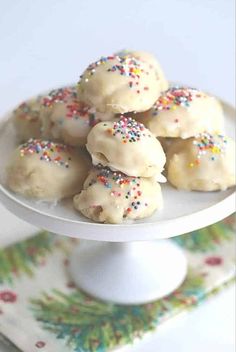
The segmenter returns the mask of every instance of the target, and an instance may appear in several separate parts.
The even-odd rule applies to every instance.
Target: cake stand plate
[[[5,118],[0,128],[0,199],[6,208],[17,216],[34,225],[55,233],[91,241],[82,241],[71,257],[70,264],[70,272],[75,283],[84,291],[100,299],[123,304],[137,304],[149,302],[167,295],[181,284],[186,276],[187,268],[187,263],[182,251],[167,238],[183,234],[211,224],[224,218],[235,211],[235,187],[222,192],[194,192],[178,191],[168,184],[162,186],[164,202],[164,209],[149,218],[116,225],[95,223],[85,218],[73,209],[72,201],[68,200],[52,204],[30,200],[11,192],[4,184],[4,169],[10,154],[17,144],[15,133],[9,121],[9,113]],[[224,110],[226,123],[226,134],[233,138],[235,129],[235,109],[226,103],[222,102]],[[159,241],[155,240],[166,239]]]

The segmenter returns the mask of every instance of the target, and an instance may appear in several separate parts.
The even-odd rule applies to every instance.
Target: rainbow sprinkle
[[[78,101],[77,98],[76,87],[67,87],[65,88],[61,88],[51,91],[47,96],[43,98],[42,103],[44,107],[48,107],[53,108],[53,104],[65,104],[66,112],[64,116],[60,119],[59,124],[63,125],[64,118],[72,120],[77,120],[81,119],[87,122],[90,127],[92,127],[100,121],[100,120],[96,118],[96,114],[90,111],[92,109],[83,103]]]
[[[61,88],[50,91],[48,95],[43,97],[42,101],[42,105],[45,107],[53,107],[51,106],[55,103],[66,103],[68,99],[72,97],[73,97],[75,100],[77,96],[76,89],[75,87],[64,87],[66,88]]]
[[[89,126],[92,127],[96,125],[101,120],[96,118],[96,114],[91,112],[91,110],[88,106],[81,102],[75,100],[70,103],[71,104],[66,105],[67,112],[65,116],[66,118],[76,120],[82,119],[86,121],[87,120]]]
[[[118,122],[114,122],[113,127],[114,128],[108,128],[107,131],[110,134],[114,136],[121,136],[123,144],[124,143],[131,142],[138,142],[143,137],[151,137],[151,135],[142,123],[140,123],[130,117],[122,117]],[[103,125],[106,126],[106,124]]]
[[[138,90],[140,75],[142,74],[149,75],[149,71],[144,70],[142,66],[144,64],[135,58],[129,55],[123,56],[122,57],[117,55],[110,55],[112,56],[102,57],[97,61],[89,65],[84,74],[80,76],[80,80],[78,83],[79,86],[83,78],[86,83],[90,80],[88,79],[96,73],[96,68],[108,62],[116,61],[112,67],[107,69],[107,72],[118,72],[121,76],[125,76],[129,78],[128,84],[129,88],[136,88],[136,93],[140,94],[140,87]],[[145,91],[149,90],[149,87],[146,86],[142,89]]]
[[[90,181],[89,186],[98,183],[102,184],[106,189],[110,190],[110,197],[119,197],[123,196],[125,199],[129,199],[130,201],[125,211],[124,217],[133,210],[137,210],[141,206],[148,206],[147,202],[143,204],[139,199],[141,197],[142,193],[139,188],[140,186],[140,177],[131,177],[124,174],[120,172],[115,172],[111,171],[108,167],[104,167],[99,165],[93,169],[97,170],[96,171],[96,178],[94,178]],[[116,184],[113,186],[114,182]],[[115,188],[118,187],[118,190]]]
[[[30,140],[23,144],[19,147],[21,157],[25,157],[23,156],[38,154],[41,161],[51,162],[60,166],[62,166],[66,168],[69,168],[69,161],[71,161],[72,160],[70,156],[63,155],[62,157],[61,153],[63,152],[66,153],[71,151],[72,149],[73,148],[62,144],[55,143],[48,141],[44,141],[37,139],[30,139]]]
[[[152,113],[153,117],[158,115],[160,111],[177,110],[175,109],[179,106],[183,107],[188,108],[193,100],[197,98],[206,97],[206,95],[194,88],[192,88],[175,86],[170,88],[159,97],[157,101],[152,108]]]
[[[142,73],[145,72],[141,67],[140,62],[135,59],[135,58],[127,56],[121,57],[117,57],[120,64],[113,65],[112,68],[111,68],[106,71],[111,72],[116,72],[116,71],[121,75],[130,77],[134,79],[138,78],[139,80],[141,72]]]
[[[227,138],[224,136],[220,134],[213,135],[207,132],[206,132],[198,134],[193,141],[193,145],[197,147],[197,155],[195,161],[190,163],[188,167],[193,167],[199,165],[202,156],[208,154],[206,153],[210,153],[210,160],[212,161],[216,160],[219,155],[224,153],[226,149],[227,145]]]

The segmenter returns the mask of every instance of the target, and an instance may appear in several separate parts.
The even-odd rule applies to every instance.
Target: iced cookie
[[[189,138],[205,131],[212,133],[218,132],[222,132],[224,128],[224,120],[222,108],[220,104],[215,97],[206,94],[194,88],[180,87],[172,87],[161,95],[151,109],[141,114],[134,114],[133,117],[144,124],[156,137],[172,137]]]
[[[74,196],[74,207],[87,217],[97,222],[112,223],[120,223],[125,219],[140,219],[150,216],[156,210],[160,210],[163,205],[161,189],[159,184],[154,179],[150,178],[129,177],[119,172],[112,172],[111,169],[98,167],[91,170],[84,184],[84,190],[78,195]]]
[[[72,147],[60,144],[35,139],[31,139],[16,149],[13,154],[9,162],[7,169],[7,176],[6,180],[9,188],[15,192],[25,196],[43,200],[57,200],[74,195],[80,191],[87,174],[89,165],[86,159],[76,150]]]
[[[121,57],[117,55],[103,57],[94,63],[90,64],[80,78],[78,85],[78,92],[80,99],[90,106],[95,107],[99,112],[124,113],[132,111],[143,111],[150,109],[160,94],[162,87],[159,79],[156,74],[155,69],[151,67],[148,63],[139,60],[133,57],[127,56]]]
[[[207,191],[224,190],[234,185],[235,185],[235,143],[231,138],[218,134],[212,135],[208,133],[203,133],[193,138],[182,140],[180,139],[173,143],[169,149],[167,155],[167,178],[176,188],[190,190]]]
[[[158,79],[160,81],[160,85],[161,91],[163,91],[167,90],[169,85],[168,82],[165,77],[162,69],[159,63],[156,59],[155,56],[148,52],[142,51],[138,51],[124,50],[117,53],[115,54],[122,57],[128,56],[133,57],[139,60],[140,61],[148,63],[151,68],[154,68]]]
[[[76,88],[74,87],[66,87],[50,91],[48,95],[44,97],[42,103],[44,107],[44,113],[42,119],[42,129],[44,134],[47,138],[62,142],[69,145],[76,146],[85,145],[86,143],[88,133],[93,126],[100,121],[101,114],[94,112],[96,110],[79,101],[78,102]]]
[[[128,117],[122,117],[121,119],[115,122],[111,122],[111,121],[98,123],[90,132],[87,139],[87,149],[92,157],[93,165],[101,164],[107,166],[113,170],[118,170],[130,176],[151,177],[160,174],[162,171],[166,160],[165,155],[160,143],[149,130],[144,127],[144,125]]]
[[[37,98],[31,99],[27,101],[20,104],[13,112],[13,122],[18,137],[21,142],[27,141],[30,138],[40,138],[41,134],[41,122],[40,120],[41,98],[39,95]]]

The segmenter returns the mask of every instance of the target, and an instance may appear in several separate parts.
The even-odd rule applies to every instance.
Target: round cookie
[[[87,217],[97,222],[112,223],[112,224],[121,223],[125,219],[140,219],[152,215],[155,210],[160,210],[163,205],[162,195],[160,186],[154,179],[150,178],[129,177],[119,172],[113,172],[108,168],[97,167],[91,170],[84,184],[84,190],[79,194],[74,197],[74,207]]]
[[[39,95],[38,97],[31,99],[20,104],[13,112],[13,118],[12,120],[18,137],[21,142],[27,141],[30,138],[40,138],[41,134],[41,123],[40,119],[41,103],[41,98]]]
[[[95,112],[95,110],[89,107],[77,99],[77,92],[75,87],[66,87],[50,91],[48,95],[44,97],[42,103],[44,107],[44,113],[42,119],[42,129],[45,137],[74,146],[86,145],[87,136],[92,127],[97,123],[100,122],[100,114]]]
[[[155,71],[158,79],[160,81],[160,85],[161,91],[164,91],[168,89],[169,84],[165,77],[162,69],[159,63],[155,57],[155,56],[148,52],[142,51],[123,50],[115,54],[116,55],[123,57],[128,56],[133,57],[139,60],[140,61],[145,62],[149,64],[152,69],[153,67]]]
[[[183,140],[179,139],[175,142],[173,142],[167,153],[167,177],[169,182],[177,188],[181,189],[203,191],[225,190],[235,184],[235,143],[231,138],[218,134],[212,135],[205,132],[193,138]]]
[[[122,117],[121,119],[115,122],[108,121],[99,123],[93,127],[88,136],[86,147],[92,157],[92,161],[94,165],[102,164],[103,166],[107,166],[113,170],[118,170],[129,176],[151,177],[160,174],[163,170],[166,159],[165,155],[160,143],[149,130],[144,127],[144,125],[129,117]]]
[[[194,88],[182,87],[172,87],[161,95],[151,109],[141,114],[134,114],[133,117],[144,124],[156,137],[178,137],[183,139],[195,136],[196,134],[208,131],[211,133],[222,132],[224,128],[224,118],[222,108],[220,104],[215,97],[210,96]]]
[[[6,181],[9,188],[15,192],[23,195],[27,197],[43,200],[57,200],[74,195],[81,190],[89,168],[88,162],[78,151],[71,147],[61,144],[57,144],[52,142],[35,139],[31,139],[16,149],[13,154],[9,162],[7,169]]]
[[[103,57],[94,63],[90,64],[80,78],[78,85],[78,92],[80,99],[90,106],[94,106],[97,111],[109,113],[124,113],[132,111],[144,111],[150,108],[154,103],[161,92],[162,87],[159,79],[156,74],[155,70],[147,63],[130,56],[121,57],[117,55]]]

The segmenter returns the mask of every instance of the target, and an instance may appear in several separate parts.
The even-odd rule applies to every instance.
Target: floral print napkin
[[[42,231],[28,239],[0,250],[0,338],[13,346],[16,351],[33,352],[39,351],[46,352],[104,352],[122,345],[131,343],[135,339],[140,338],[146,333],[154,329],[165,320],[169,319],[177,314],[197,305],[202,301],[232,282],[234,275],[235,254],[234,249],[235,242],[234,229],[235,219],[234,215],[223,221],[203,229],[171,239],[184,249],[189,262],[189,272],[183,285],[167,297],[149,304],[132,306],[124,306],[101,302],[86,295],[76,288],[68,273],[68,258],[72,249],[79,241]]]

